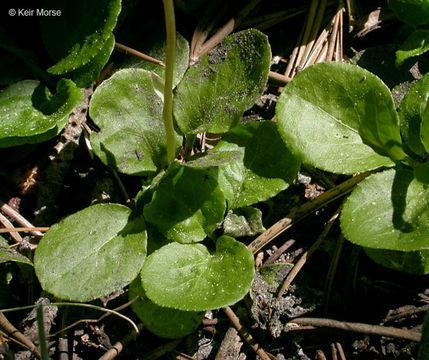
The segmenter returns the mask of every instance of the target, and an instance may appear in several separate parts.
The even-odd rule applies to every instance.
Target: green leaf
[[[33,263],[26,257],[14,249],[11,249],[8,244],[4,239],[5,238],[0,237],[0,263],[10,262],[9,261],[22,263],[27,264],[33,266]]]
[[[427,89],[426,95],[427,97],[425,110],[423,112],[422,119],[420,127],[420,137],[424,147],[425,148],[427,153],[429,153],[429,89]]]
[[[269,199],[288,187],[296,177],[300,166],[300,160],[290,152],[279,135],[275,123],[268,121],[261,121],[242,124],[224,135],[222,139],[213,150],[214,152],[231,151],[239,152],[243,155],[235,161],[219,166],[219,183],[228,201],[228,208],[231,209],[245,206]]]
[[[424,54],[426,52],[429,50],[429,30],[416,30],[407,38],[400,48],[396,53],[396,62],[398,65],[402,65],[406,59]]]
[[[159,305],[187,311],[201,311],[218,308],[233,304],[242,299],[248,292],[254,276],[254,265],[253,256],[246,246],[230,237],[222,236],[217,240],[215,253],[210,254],[206,247],[200,244],[186,244],[172,243],[165,246],[148,257],[141,271],[143,287],[151,300]]]
[[[174,101],[174,115],[180,130],[185,134],[194,134],[205,131],[216,133],[222,133],[227,131],[238,124],[244,111],[250,108],[262,93],[268,77],[271,55],[270,47],[266,36],[256,30],[246,30],[229,36],[207,55],[202,57],[199,63],[189,69],[176,89]]]
[[[300,156],[304,162],[321,169],[335,173],[349,174],[374,169],[379,167],[392,165],[392,161],[387,156],[401,160],[405,155],[402,150],[397,116],[389,89],[374,75],[358,66],[334,62],[313,65],[302,72],[287,86],[280,96],[276,109],[279,131],[285,142]]]
[[[429,100],[429,74],[426,75],[416,82],[413,86],[407,93],[401,103],[398,110],[400,121],[401,132],[405,145],[414,153],[423,158],[426,152],[421,137],[421,131],[425,126],[423,123],[423,118],[425,107]]]
[[[429,250],[413,251],[406,252],[390,250],[364,248],[365,252],[372,260],[381,265],[388,268],[417,275],[423,275],[429,273]]]
[[[151,202],[144,206],[144,217],[150,223],[154,224],[161,233],[171,240],[186,243],[197,242],[202,240],[214,231],[222,220],[225,212],[225,198],[218,185],[216,169],[196,169],[173,164],[158,184]]]
[[[103,68],[107,63],[114,48],[115,40],[112,34],[105,42],[102,48],[94,58],[90,62],[85,65],[66,75],[72,79],[80,88],[85,88],[90,86],[98,77]]]
[[[429,192],[426,185],[413,178],[413,170],[402,168],[388,170],[371,175],[359,183],[347,200],[341,215],[341,227],[346,238],[355,244],[370,248],[395,250],[400,251],[416,251],[429,249]]]
[[[177,85],[183,77],[189,65],[189,45],[186,39],[178,33],[176,35],[176,49],[174,63],[174,68],[173,87],[177,86]],[[140,51],[156,59],[166,62],[166,43],[165,41],[166,37],[164,31],[160,31],[158,37],[156,33],[151,35],[148,41],[150,44],[144,44],[144,48]],[[125,63],[120,65],[121,68],[139,68],[154,72],[164,80],[165,67],[159,65],[151,62],[140,59],[132,55]]]
[[[37,248],[34,260],[36,273],[43,289],[62,299],[84,302],[105,296],[126,286],[136,277],[142,266],[146,255],[146,234],[144,220],[140,218],[133,217],[129,208],[118,204],[96,204],[65,218],[58,224],[52,226],[42,239]]]
[[[188,162],[184,163],[184,165],[194,168],[199,168],[201,169],[211,167],[217,167],[224,164],[233,162],[244,157],[241,151],[209,151],[201,154],[198,154],[191,158]]]
[[[129,291],[129,298],[132,299],[139,295],[140,299],[135,302],[131,305],[132,309],[137,315],[149,331],[158,336],[172,339],[184,337],[194,332],[199,326],[204,316],[204,312],[197,312],[183,311],[175,309],[158,306],[147,298],[141,284],[141,279],[139,277],[130,284]]]
[[[388,4],[398,18],[403,22],[415,27],[416,26],[429,23],[429,0],[388,0]]]
[[[429,310],[424,317],[422,333],[422,337],[420,342],[418,356],[418,360],[425,360],[429,358]]]
[[[0,147],[9,147],[29,143],[35,143],[42,142],[56,135],[65,124],[69,115],[82,98],[81,90],[71,81],[66,79],[61,79],[57,84],[56,94],[52,95],[47,87],[35,80],[25,80],[11,85],[4,89],[0,93],[0,136]]]
[[[166,135],[162,117],[162,101],[156,94],[152,83],[150,71],[138,69],[124,69],[116,73],[97,88],[92,97],[90,104],[90,116],[100,128],[100,132],[91,134],[91,142],[95,153],[104,163],[121,172],[132,175],[152,175],[167,164],[166,149]]]
[[[60,1],[56,0],[44,0],[45,9],[56,9],[61,11],[61,16],[57,16],[43,17],[41,22],[42,28],[42,35],[48,52],[57,63],[47,70],[53,74],[64,74],[75,70],[89,63],[102,50],[116,25],[117,18],[121,9],[121,0],[108,0],[82,1],[72,2],[65,0]]]
[[[259,234],[265,231],[262,221],[262,213],[259,209],[248,206],[248,207],[234,209],[229,211],[224,221],[223,226],[224,230],[224,234],[233,237],[254,236]]]

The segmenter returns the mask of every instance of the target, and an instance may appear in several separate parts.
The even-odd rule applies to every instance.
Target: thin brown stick
[[[41,357],[40,353],[38,349],[33,343],[31,340],[30,340],[10,323],[4,314],[0,312],[0,327],[4,329],[8,334],[16,339],[20,342],[25,345],[26,349],[27,348],[35,354],[40,358]]]
[[[340,360],[346,360],[345,354],[341,344],[342,343],[338,343],[337,341],[336,346],[338,350],[338,353],[340,357]]]
[[[330,346],[331,350],[331,354],[332,360],[338,360],[337,353],[337,349],[334,343],[331,343]]]
[[[121,342],[117,342],[105,353],[98,359],[101,360],[111,360],[115,358],[121,353],[123,349],[123,344],[122,346]]]
[[[321,63],[326,61],[327,57],[328,43],[326,42],[323,47],[314,63]]]
[[[124,52],[127,54],[130,54],[138,57],[146,61],[151,62],[160,66],[166,67],[165,66],[165,64],[160,60],[154,58],[143,53],[132,48],[117,42],[115,44],[115,48]]]
[[[203,56],[213,49],[217,45],[227,36],[234,30],[241,21],[244,18],[254,9],[261,0],[251,0],[236,16],[230,19],[213,35],[206,41],[204,41],[207,37],[208,31],[202,31],[198,26],[194,33],[191,45],[191,62],[195,63],[197,59]],[[212,25],[209,26],[212,28]]]
[[[211,37],[205,42],[194,56],[193,61],[198,58],[202,57],[210,51],[223,40],[227,36],[234,30],[235,26],[235,20],[236,19],[232,18],[224,25]]]
[[[307,43],[308,43],[311,32],[312,26],[313,28],[314,19],[316,15],[316,11],[319,3],[319,0],[312,0],[309,11],[305,27],[304,35],[303,35],[301,43],[296,60],[296,65],[293,72],[290,75],[291,77],[295,75],[300,70],[299,67],[300,64],[307,47]]]
[[[10,233],[12,237],[12,233],[23,232],[39,231],[44,232],[48,231],[51,228],[49,227],[13,227],[9,228],[0,228],[0,233]]]
[[[337,40],[338,33],[340,22],[340,14],[344,8],[340,8],[337,12],[334,18],[334,23],[332,33],[330,37],[328,48],[327,59],[327,61],[332,61],[333,56],[335,47]]]
[[[289,273],[284,281],[280,290],[278,294],[278,298],[281,298],[287,290],[294,279],[306,262],[319,246],[326,237],[335,221],[337,219],[342,208],[342,204],[330,219],[326,225],[324,229],[318,238],[313,244],[300,258],[296,264]]]
[[[310,214],[320,208],[352,191],[357,184],[371,174],[373,172],[364,172],[366,173],[361,173],[347,180],[322,194],[315,199],[307,202],[291,210],[289,214],[284,218],[280,220],[255,239],[253,242],[248,245],[248,249],[254,254],[256,253],[270,242],[276,237],[288,229],[295,223],[303,219]]]
[[[332,328],[371,335],[375,335],[398,338],[419,342],[421,339],[421,333],[415,331],[384,326],[350,322],[344,322],[331,319],[319,318],[295,318],[287,324],[295,324],[307,326],[324,327]]]
[[[343,21],[344,15],[344,6],[340,12],[340,16],[339,27],[337,39],[338,39],[337,43],[336,52],[337,58],[336,56],[336,61],[342,62],[344,60],[343,47],[343,37],[344,25]],[[343,4],[342,0],[340,4]]]
[[[10,336],[1,330],[0,331],[0,340],[4,340],[2,341],[5,342],[10,341],[20,346],[25,349],[30,350],[25,344],[14,338]]]
[[[12,223],[3,215],[0,212],[0,223],[7,229],[13,229],[14,227]],[[10,235],[15,242],[17,244],[21,244],[23,240],[20,234],[15,232],[11,232]],[[0,229],[0,231],[4,231],[4,229]]]
[[[310,54],[307,59],[307,60],[303,66],[303,68],[306,68],[312,65],[316,62],[316,60],[324,48],[324,46],[328,37],[329,32],[325,27],[321,33],[316,42]]]
[[[302,41],[305,29],[305,26],[303,26],[303,27],[298,38],[298,40],[297,44],[293,50],[287,65],[285,72],[285,76],[288,78],[292,78],[292,71],[300,46],[300,45]]]
[[[291,239],[287,241],[270,256],[264,264],[265,265],[273,264],[282,254],[295,244],[296,241],[292,239]]]
[[[6,215],[11,218],[17,223],[23,227],[34,228],[34,226],[20,214],[18,212],[8,205],[1,201],[0,202],[0,210]],[[43,237],[43,233],[39,232],[41,231],[33,230],[35,231],[30,231],[31,234],[35,236],[42,237]]]
[[[269,74],[269,81],[275,85],[284,86],[288,84],[292,79],[284,75],[280,74],[276,72],[270,71]]]
[[[223,308],[224,311],[227,316],[230,320],[241,336],[251,347],[262,360],[270,360],[269,356],[265,353],[265,352],[254,340],[252,336],[241,324],[239,319],[235,314],[229,306]]]
[[[112,348],[111,348],[104,354],[98,359],[100,360],[110,360],[115,358],[120,354],[124,347],[128,345],[131,342],[135,341],[137,334],[138,333],[134,330],[133,330],[127,334],[119,343],[119,341],[114,344]],[[139,323],[137,327],[140,332],[144,327],[143,323]]]
[[[406,316],[415,314],[417,313],[429,311],[429,304],[425,305],[407,310],[395,315],[389,316],[384,320],[384,323],[391,321],[400,319]]]
[[[316,15],[312,26],[311,33],[309,37],[309,39],[306,45],[305,51],[299,64],[298,65],[299,67],[304,68],[304,66],[307,60],[309,55],[312,50],[323,19],[327,3],[327,0],[321,0],[317,9],[317,15]]]
[[[208,36],[210,29],[211,31],[212,25],[210,25],[210,27],[204,30],[203,30],[198,25],[193,34],[190,47],[190,56],[191,64],[198,60],[198,54],[200,50]]]

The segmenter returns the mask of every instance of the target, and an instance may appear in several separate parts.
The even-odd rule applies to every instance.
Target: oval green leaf
[[[259,209],[248,206],[247,207],[239,208],[229,211],[223,223],[224,234],[233,237],[254,236],[260,234],[266,230],[263,225],[262,218],[262,213]]]
[[[61,16],[47,16],[43,17],[41,22],[42,28],[42,35],[47,49],[51,57],[58,62],[47,70],[51,73],[59,75],[71,72],[87,64],[99,54],[112,32],[116,25],[117,19],[121,9],[121,0],[108,0],[78,1],[72,2],[65,0],[60,1],[54,0],[44,0],[45,9],[55,9],[61,11]]]
[[[226,133],[213,150],[214,152],[231,151],[239,152],[243,155],[234,161],[219,166],[219,184],[227,199],[229,209],[242,207],[266,200],[276,195],[290,185],[297,175],[300,165],[299,159],[291,153],[282,140],[277,130],[275,123],[268,121],[244,123]]]
[[[409,25],[414,26],[425,24],[429,23],[429,0],[388,0],[388,4],[398,18]]]
[[[267,37],[257,30],[246,30],[229,36],[207,55],[202,57],[199,63],[189,69],[176,89],[174,100],[174,115],[178,125],[183,134],[194,134],[206,131],[216,133],[222,133],[227,131],[238,124],[245,110],[249,109],[260,96],[267,81],[270,66],[271,52]]]
[[[89,207],[65,218],[58,224],[52,226],[42,239],[36,251],[34,260],[36,273],[43,289],[62,299],[83,302],[95,299],[121,289],[127,285],[137,276],[143,264],[146,254],[146,233],[143,219],[132,217],[130,208],[117,204],[97,204]]]
[[[153,86],[150,72],[140,69],[124,69],[116,73],[97,88],[92,97],[90,104],[90,116],[100,128],[100,132],[91,134],[91,142],[95,153],[104,163],[121,172],[132,175],[152,175],[167,164],[166,149],[166,135],[162,117],[162,100],[157,96]]]
[[[225,212],[225,199],[217,181],[217,172],[216,168],[204,169],[197,169],[173,164],[158,184],[150,203],[144,206],[144,216],[147,222],[155,225],[158,230],[170,240],[185,243],[197,242],[202,240],[213,232],[222,220]]]
[[[398,119],[389,89],[374,75],[358,66],[335,62],[312,65],[298,75],[285,89],[281,95],[276,108],[279,131],[284,140],[302,159],[306,163],[329,172],[347,174],[374,169],[379,167],[392,165],[392,161],[387,156],[402,159],[405,155],[402,150]]]
[[[396,53],[396,62],[399,66],[403,64],[406,59],[413,57],[418,56],[423,54],[429,50],[429,30],[416,30],[407,38],[400,48]]]
[[[400,251],[416,251],[429,249],[429,196],[428,185],[420,182],[413,177],[413,170],[399,168],[385,171],[371,175],[360,183],[346,201],[341,216],[341,227],[346,238],[355,244],[370,248],[395,250]]]
[[[242,152],[238,151],[210,151],[203,153],[194,156],[187,162],[183,164],[190,167],[203,169],[204,168],[213,167],[217,167],[223,164],[230,163],[242,158],[243,156]]]
[[[163,247],[149,256],[141,272],[143,287],[148,297],[158,305],[188,311],[201,311],[218,308],[233,304],[242,299],[249,291],[254,275],[254,265],[253,256],[246,246],[230,237],[222,236],[216,242],[216,252],[210,254],[206,247],[200,244],[186,244],[172,243]]]
[[[406,252],[382,249],[376,249],[364,248],[366,254],[375,262],[383,266],[394,270],[401,271],[416,275],[423,275],[429,273],[429,250],[413,251]]]
[[[103,68],[108,61],[114,49],[115,41],[113,33],[105,42],[102,48],[94,58],[90,62],[85,65],[66,75],[66,76],[71,78],[80,88],[85,88],[90,86],[98,77]]]
[[[426,151],[421,138],[421,131],[425,125],[422,124],[425,107],[429,100],[429,74],[427,74],[414,84],[414,85],[406,94],[399,107],[398,111],[400,120],[401,132],[405,145],[414,153],[423,158],[425,155]]]
[[[11,85],[4,89],[0,93],[0,147],[8,147],[20,145],[28,143],[35,143],[42,142],[56,135],[61,128],[65,125],[68,116],[76,105],[82,100],[82,91],[71,81],[66,79],[62,79],[57,83],[56,94],[51,94],[48,88],[39,82],[34,80],[25,80]]]
[[[148,299],[142,287],[140,276],[130,284],[129,291],[129,296],[130,300],[135,298],[137,295],[140,298],[131,305],[132,310],[135,312],[147,329],[154,334],[161,337],[173,339],[182,338],[194,332],[199,326],[204,316],[204,312],[199,312],[183,311],[159,306]]]
[[[429,100],[427,100],[426,106],[424,112],[423,111],[422,121],[420,127],[420,138],[427,153],[429,153]],[[428,98],[429,98],[429,88],[426,94],[427,94]]]

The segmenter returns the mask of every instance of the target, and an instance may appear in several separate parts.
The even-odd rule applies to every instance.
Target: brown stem
[[[23,344],[31,351],[35,354],[40,358],[41,356],[39,351],[37,347],[23,334],[12,325],[8,320],[3,313],[0,312],[0,327],[2,328],[8,333]]]
[[[228,317],[243,339],[249,344],[259,357],[263,360],[270,360],[270,358],[265,352],[254,340],[252,336],[241,324],[239,319],[235,314],[229,306],[223,308],[223,309],[225,313]]]
[[[337,321],[337,320],[321,318],[295,318],[287,324],[294,324],[306,326],[325,327],[360,333],[371,335],[375,335],[398,338],[419,342],[421,339],[421,333],[414,331],[389,327],[359,323]],[[286,326],[286,332],[288,326]]]
[[[165,67],[165,64],[161,61],[145,54],[136,50],[132,48],[116,42],[115,44],[115,48],[124,52],[127,54],[131,54],[140,58],[146,61],[154,63],[161,66]]]
[[[355,185],[371,174],[373,172],[366,172],[357,175],[351,178],[331,189],[325,192],[312,201],[309,201],[291,210],[289,214],[284,218],[280,220],[255,239],[253,242],[248,245],[248,249],[254,254],[256,253],[270,242],[276,237],[288,229],[295,223],[303,219],[310,214],[320,208],[352,191]]]
[[[51,228],[47,227],[13,227],[9,228],[2,228],[0,229],[0,233],[10,233],[12,237],[12,233],[23,232],[39,231],[44,232],[48,231]]]
[[[6,215],[11,218],[15,221],[20,225],[24,227],[33,228],[35,227],[15,210],[8,205],[0,201],[0,210]],[[35,236],[42,237],[43,237],[43,235],[40,231],[34,230],[30,231],[30,233]]]
[[[279,299],[285,293],[292,282],[296,276],[302,268],[308,259],[320,245],[326,237],[335,221],[337,219],[342,208],[342,204],[334,214],[328,222],[323,231],[316,241],[313,244],[301,257],[296,264],[289,273],[284,282],[279,292],[278,297]]]

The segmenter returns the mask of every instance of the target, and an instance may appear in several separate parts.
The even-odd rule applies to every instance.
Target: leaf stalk
[[[173,0],[163,0],[166,28],[167,51],[165,73],[164,99],[163,116],[163,120],[166,133],[167,147],[167,159],[169,165],[175,158],[175,139],[173,123],[172,107],[173,95],[172,91],[173,87],[173,77],[175,53],[176,33],[174,6]]]

